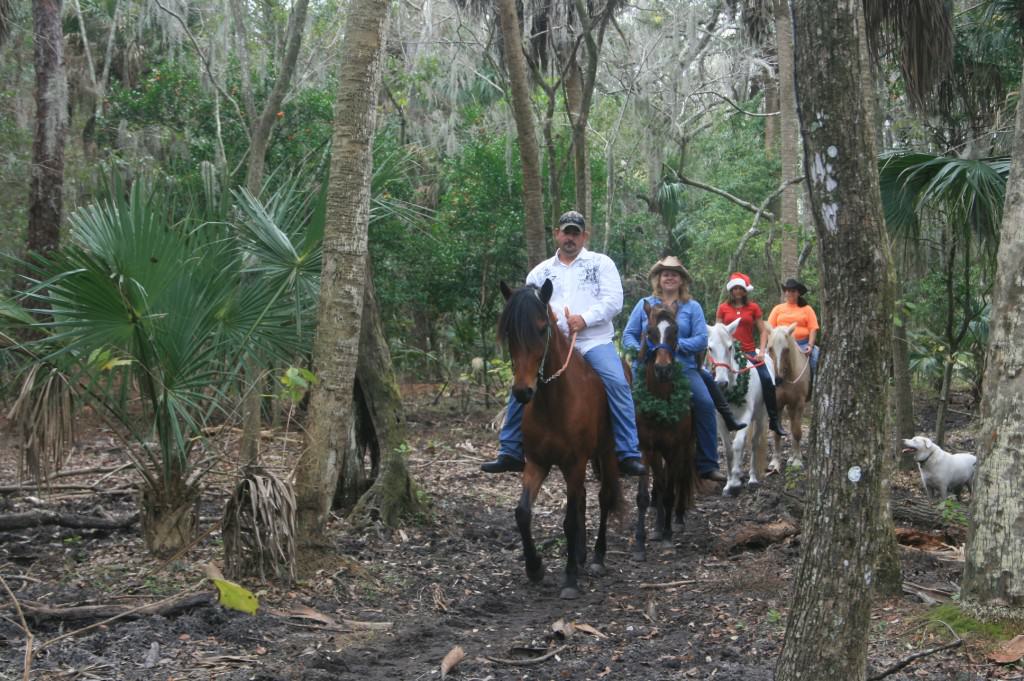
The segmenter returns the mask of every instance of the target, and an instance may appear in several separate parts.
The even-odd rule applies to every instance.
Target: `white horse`
[[[739,493],[742,484],[741,480],[742,464],[747,442],[752,441],[753,458],[750,469],[748,487],[755,490],[760,484],[760,480],[766,475],[767,429],[767,418],[760,381],[756,374],[756,368],[749,361],[744,368],[736,356],[734,332],[739,323],[739,318],[728,325],[717,323],[709,328],[708,358],[716,384],[729,399],[729,392],[741,389],[741,381],[748,383],[743,400],[739,404],[729,403],[734,417],[737,421],[748,423],[747,428],[732,432],[728,431],[720,415],[718,415],[718,432],[723,441],[724,449],[730,460],[730,474],[722,494],[734,496]]]

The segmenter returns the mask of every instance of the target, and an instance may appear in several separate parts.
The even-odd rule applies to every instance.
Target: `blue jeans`
[[[815,375],[818,362],[819,352],[819,347],[815,344],[810,354],[810,366],[811,376]],[[805,350],[809,344],[809,340],[798,340],[797,342],[801,349]]]
[[[687,368],[687,375],[691,389],[691,405],[693,412],[693,422],[697,438],[697,465],[698,473],[702,475],[719,470],[719,462],[717,452],[717,426],[716,409],[706,384],[714,380],[710,373],[703,369]]]
[[[616,451],[619,460],[641,457],[635,419],[635,409],[629,384],[626,380],[620,359],[612,342],[592,348],[583,357],[599,376],[603,382],[609,403]],[[524,406],[510,395],[505,423],[499,434],[499,452],[523,461],[521,422]]]

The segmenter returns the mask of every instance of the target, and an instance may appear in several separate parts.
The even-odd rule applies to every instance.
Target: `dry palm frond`
[[[953,65],[955,46],[951,9],[946,0],[866,0],[864,4],[866,25],[869,44],[876,59],[887,54],[899,64],[911,105],[922,111],[926,109],[926,103],[935,93],[938,87],[948,75]]]
[[[26,471],[35,481],[42,481],[61,468],[65,452],[74,440],[74,394],[67,377],[52,365],[38,362],[30,367],[25,376],[17,399],[8,413],[8,418],[21,437],[21,458],[19,464],[20,474],[24,477]]]
[[[294,581],[296,521],[296,503],[294,493],[290,485],[260,467],[248,467],[227,503],[222,524],[225,554],[225,571],[232,579],[253,574],[265,579],[268,572],[285,581]]]

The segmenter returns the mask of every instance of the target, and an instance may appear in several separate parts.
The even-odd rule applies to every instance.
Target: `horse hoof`
[[[573,600],[579,598],[579,592],[577,588],[573,587],[564,587],[560,593],[560,598],[564,600]]]
[[[674,524],[681,525],[685,524],[685,513],[676,513],[674,516]]]
[[[646,562],[646,552],[643,550],[635,550],[632,554],[632,560],[638,562]]]
[[[748,482],[747,486],[749,490],[754,491],[758,490],[761,486],[761,482],[756,480],[752,480]]]
[[[526,570],[527,576],[530,581],[534,583],[538,583],[542,581],[544,576],[544,568],[542,563],[538,562],[536,566],[532,568],[528,566]]]
[[[741,490],[740,485],[732,485],[734,486],[727,485],[723,490],[723,496],[730,497],[735,497],[739,495]]]
[[[588,572],[593,576],[599,577],[605,575],[607,571],[605,567],[602,563],[592,562],[588,567]]]
[[[660,541],[662,537],[661,531],[657,530],[652,530],[649,534],[650,541]]]
[[[665,538],[667,539],[662,540],[660,544],[660,548],[667,550],[671,550],[675,548],[675,544],[673,540],[669,538]]]

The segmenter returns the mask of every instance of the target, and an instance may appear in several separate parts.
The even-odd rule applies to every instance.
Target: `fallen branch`
[[[553,657],[568,647],[568,645],[563,645],[539,657],[522,660],[515,660],[485,656],[485,659],[494,663],[515,666],[527,666],[541,663]]]
[[[957,640],[947,644],[916,653],[904,658],[886,669],[882,672],[868,678],[867,681],[877,681],[901,670],[916,660],[939,652],[957,647],[963,644],[963,639],[959,638]]]
[[[29,681],[30,677],[33,652],[34,637],[28,625],[21,606],[18,600],[7,584],[3,577],[0,577],[0,582],[10,598],[19,617],[21,627],[26,637],[26,647],[23,660],[23,681]]]
[[[80,529],[122,529],[130,526],[137,522],[139,518],[138,513],[122,518],[107,518],[68,513],[63,513],[47,510],[36,510],[27,512],[0,515],[0,531],[7,531],[47,525],[58,525],[64,527]]]
[[[159,601],[134,607],[114,604],[91,605],[56,607],[32,601],[24,601],[21,605],[27,617],[39,622],[55,619],[65,621],[73,620],[104,619],[101,624],[123,618],[137,618],[150,615],[171,615],[198,606],[212,604],[216,599],[208,592],[190,594],[190,589]],[[43,645],[49,645],[53,641],[47,641]]]
[[[672,588],[689,585],[697,584],[698,580],[681,580],[679,581],[661,583],[641,583],[638,588],[645,589],[651,589]]]
[[[749,549],[764,548],[771,544],[780,542],[789,537],[799,533],[799,529],[793,521],[786,519],[782,519],[771,523],[743,523],[739,525],[721,539],[715,549],[715,554],[724,555]]]

